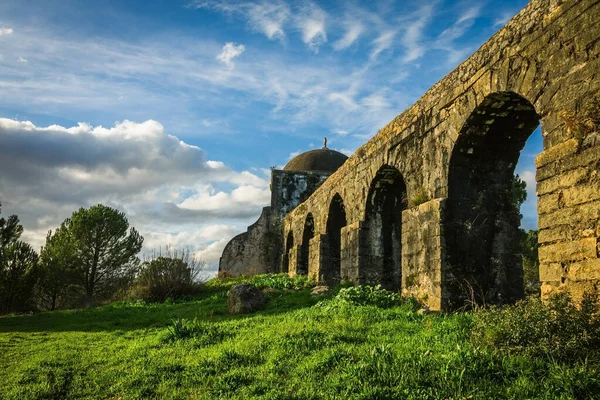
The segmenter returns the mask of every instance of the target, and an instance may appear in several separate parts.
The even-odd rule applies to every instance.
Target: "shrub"
[[[538,357],[545,357],[564,362],[574,362],[578,360],[600,360],[600,308],[597,295],[586,294],[578,308],[567,293],[554,294],[545,304],[538,298],[530,297],[512,306],[494,307],[476,312],[471,339],[475,344],[485,346],[496,351]]]
[[[380,284],[376,286],[360,285],[340,289],[339,293],[330,301],[335,305],[373,306],[384,308],[388,308],[400,305],[401,298],[398,294],[382,289]]]
[[[260,289],[269,288],[280,290],[315,286],[315,282],[311,281],[306,275],[299,275],[291,278],[288,274],[283,273],[279,274],[265,274],[255,275],[251,277],[239,276],[241,277],[220,277],[206,282],[206,288],[216,291],[227,289],[236,284],[249,283]]]
[[[148,301],[164,301],[168,299],[176,299],[184,296],[196,294],[201,288],[201,284],[196,280],[206,264],[190,255],[190,252],[185,250],[180,252],[167,248],[166,256],[161,255],[143,263],[134,285],[129,294],[129,299],[140,299]]]

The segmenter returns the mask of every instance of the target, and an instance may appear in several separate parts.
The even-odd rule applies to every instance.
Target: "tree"
[[[0,280],[2,312],[7,313],[18,311],[24,311],[30,309],[32,305],[31,302],[32,292],[37,279],[37,268],[38,255],[29,244],[21,241],[16,241],[5,247],[4,252],[2,270],[0,276]]]
[[[532,230],[526,231],[520,228],[520,242],[522,257],[522,261],[524,277],[524,288],[526,294],[539,294],[539,289],[540,285],[539,278],[538,239],[538,230]],[[512,182],[511,190],[513,201],[519,209],[521,205],[527,199],[526,182],[520,179],[519,175],[516,174]]]
[[[511,184],[511,194],[513,202],[516,206],[518,210],[525,201],[526,201],[527,197],[526,182],[521,179],[518,174],[513,177]]]
[[[53,239],[56,243],[56,251],[63,251],[69,257],[63,261],[73,268],[74,280],[85,289],[87,304],[92,304],[95,297],[107,297],[113,294],[121,281],[133,278],[139,264],[139,260],[136,256],[141,249],[144,238],[132,227],[128,233],[129,224],[124,213],[112,208],[99,204],[88,209],[81,208],[64,221],[56,232]]]
[[[40,253],[39,271],[40,277],[36,290],[36,300],[40,309],[53,310],[65,306],[68,289],[77,281],[76,277],[77,258],[75,254],[75,248],[67,232],[63,232],[64,228],[60,227],[53,233],[49,231],[46,238],[46,242]]]
[[[0,218],[0,313],[8,313],[16,311],[23,311],[29,309],[31,305],[31,296],[33,288],[37,280],[37,267],[38,255],[29,244],[19,241],[24,228],[19,223],[19,218],[15,215],[11,215],[8,219]]]
[[[522,248],[523,262],[525,293],[528,294],[539,294],[540,283],[539,276],[539,265],[538,250],[539,246],[538,241],[538,230],[533,230],[527,231],[521,230],[522,236],[521,242]]]
[[[7,218],[9,219],[0,218],[0,260],[3,254],[2,251],[10,244],[16,242],[20,237],[23,231],[23,227],[19,224],[19,220],[16,215],[12,215]]]

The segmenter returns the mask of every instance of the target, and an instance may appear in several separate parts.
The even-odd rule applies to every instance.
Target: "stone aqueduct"
[[[282,218],[284,260],[279,268],[292,274],[305,273],[322,282],[346,281],[382,285],[425,300],[432,309],[453,309],[469,301],[504,303],[522,297],[522,270],[516,238],[520,217],[510,193],[514,169],[525,142],[541,121],[544,151],[536,157],[538,206],[540,274],[543,296],[564,287],[577,296],[587,290],[597,290],[600,282],[600,140],[585,111],[600,94],[600,0],[534,0],[468,59],[430,89],[418,101],[383,128],[319,186],[314,193]]]

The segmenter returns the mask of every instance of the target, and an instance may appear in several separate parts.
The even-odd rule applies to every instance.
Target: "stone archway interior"
[[[314,236],[315,229],[314,224],[314,219],[311,213],[309,213],[306,218],[304,226],[300,255],[300,258],[298,262],[297,273],[299,275],[308,275],[309,255],[310,241]]]
[[[396,291],[400,290],[401,284],[402,230],[402,212],[407,206],[406,185],[400,173],[396,168],[389,166],[383,166],[377,173],[370,186],[366,207],[364,233],[366,257],[363,258],[359,278],[362,283],[373,285],[380,284],[386,289]]]
[[[448,290],[448,297],[455,304],[447,304],[451,309],[474,303],[511,303],[523,296],[523,275],[519,244],[519,227],[521,217],[513,189],[514,172],[520,153],[527,139],[539,124],[539,117],[531,103],[519,95],[512,92],[501,92],[489,95],[470,115],[461,131],[452,153],[449,172],[448,199],[444,227],[444,239],[446,244],[448,265],[445,269],[443,279]]]
[[[290,252],[294,245],[294,241],[293,234],[290,230],[287,237],[285,250],[283,266],[282,272],[284,273],[288,273],[289,271],[289,260]]]
[[[326,231],[327,236],[328,252],[327,262],[325,262],[321,272],[321,279],[331,286],[340,282],[341,270],[341,229],[347,224],[346,215],[344,204],[340,195],[336,194],[333,198],[330,204],[328,215]]]

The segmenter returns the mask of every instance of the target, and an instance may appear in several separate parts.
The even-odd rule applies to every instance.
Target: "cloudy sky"
[[[413,0],[349,1],[223,1],[177,0],[167,1],[1,0],[0,5],[0,199],[3,215],[18,214],[25,228],[24,238],[36,247],[42,246],[47,230],[55,228],[76,209],[102,203],[125,211],[130,221],[144,236],[146,249],[168,245],[194,248],[215,271],[221,251],[229,239],[254,221],[269,202],[269,167],[284,165],[294,154],[321,146],[323,136],[328,136],[330,147],[350,154],[473,52],[528,2],[524,0],[490,1]],[[533,160],[542,147],[539,133],[535,134],[523,152],[517,171],[529,183],[530,199],[523,209],[525,228],[536,226]]]

